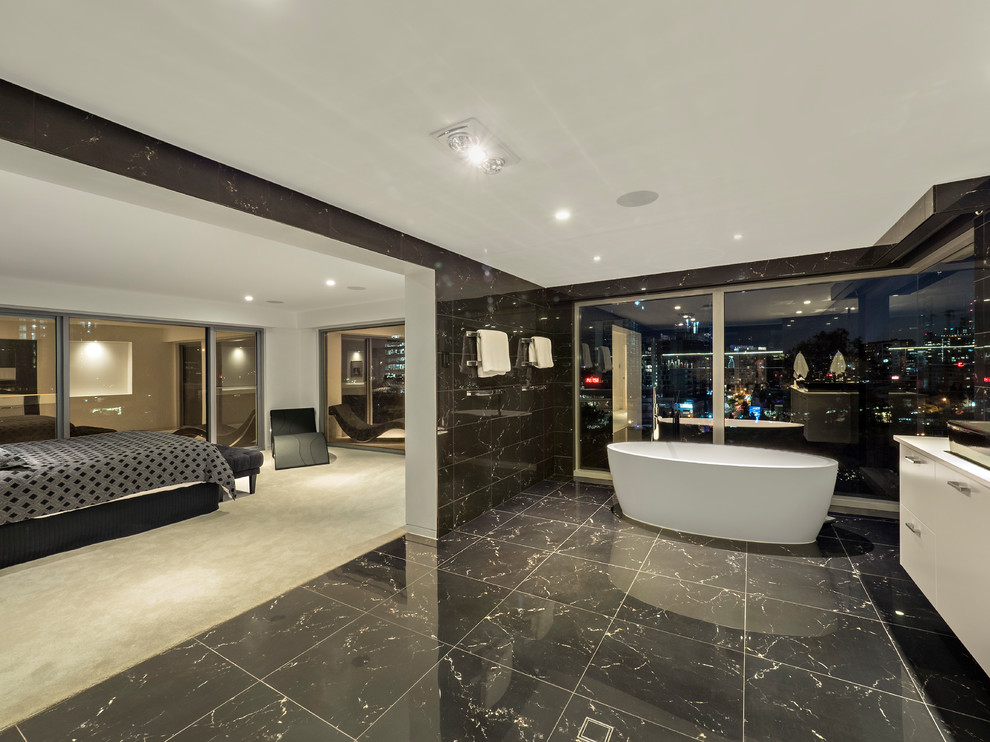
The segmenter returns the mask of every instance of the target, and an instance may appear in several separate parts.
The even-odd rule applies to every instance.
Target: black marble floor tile
[[[748,560],[748,592],[784,601],[812,606],[825,610],[843,612],[870,618],[876,618],[876,613],[856,573],[808,564],[789,562],[762,556],[750,556]]]
[[[947,742],[985,742],[990,739],[990,721],[931,707],[930,709]]]
[[[565,482],[550,480],[544,480],[526,488],[522,494],[533,494],[541,496],[548,495],[556,491],[566,484]]]
[[[552,550],[568,539],[578,528],[577,524],[531,516],[527,513],[523,513],[510,521],[494,529],[488,534],[488,538],[546,550]]]
[[[750,595],[747,601],[747,651],[765,659],[786,664],[920,701],[914,681],[902,661],[883,623],[846,614]]]
[[[515,512],[508,512],[501,510],[490,510],[469,521],[458,526],[456,530],[464,533],[473,534],[477,536],[485,536],[492,530],[502,524],[517,516]]]
[[[494,662],[506,663],[512,668],[570,690],[575,688],[610,624],[610,620],[606,617],[571,606],[514,591],[510,596],[484,619],[458,646],[465,650]]]
[[[307,583],[304,587],[362,610],[368,610],[405,587],[407,563],[404,559],[371,551]]]
[[[942,742],[941,736],[925,705],[919,702],[754,657],[747,657],[746,666],[745,726],[747,742],[778,742],[794,740],[816,740],[820,742]]]
[[[655,530],[650,529],[627,519],[623,519],[615,514],[609,506],[602,506],[587,520],[583,524],[584,526],[598,528],[606,530],[637,534],[647,537],[655,538],[657,534]]]
[[[951,630],[919,588],[912,581],[888,578],[862,573],[861,580],[873,604],[883,620],[892,625],[920,629],[947,634],[952,634]]]
[[[575,695],[571,699],[554,732],[551,736],[549,742],[574,742],[574,740],[590,740],[595,742],[684,742],[693,738],[665,728],[646,720],[618,710],[599,702]]]
[[[863,573],[889,578],[907,580],[911,579],[907,572],[900,566],[899,548],[880,544],[871,544],[869,549],[860,551],[852,551],[849,555],[849,559],[855,568]]]
[[[306,589],[297,588],[220,625],[196,638],[226,658],[256,676],[263,677],[360,616],[362,611]]]
[[[746,553],[744,544],[741,550],[717,548],[683,541],[674,541],[662,536],[657,538],[649,555],[642,566],[643,571],[684,580],[742,592],[745,588],[746,580]]]
[[[559,497],[551,496],[532,506],[525,511],[526,515],[547,518],[577,524],[583,523],[595,513],[601,506],[596,503],[590,503]]]
[[[444,563],[443,569],[464,576],[510,588],[514,588],[548,556],[549,552],[485,538],[474,544]]]
[[[17,728],[12,726],[0,732],[0,742],[24,742],[24,740]]]
[[[265,682],[339,729],[352,736],[359,735],[443,656],[448,648],[437,641],[369,615],[365,615],[336,634],[265,678]]]
[[[580,694],[690,736],[721,740],[742,740],[743,683],[742,678],[743,654],[738,652],[616,620],[595,656],[578,690]]]
[[[393,705],[361,738],[362,742],[428,742],[446,740],[517,742],[534,742],[548,738],[569,697],[566,691],[501,665],[494,664],[476,656],[454,649],[431,671]]]
[[[745,598],[743,593],[642,572],[636,578],[616,618],[689,638],[741,651],[743,647],[743,633],[745,614]]]
[[[788,545],[762,544],[752,543],[748,545],[747,552],[749,556],[763,556],[803,564],[807,564],[849,571],[853,571],[853,566],[843,547],[842,543],[838,538],[820,537],[812,544]]]
[[[941,708],[990,721],[990,679],[956,637],[897,626],[890,626],[890,631],[908,666],[917,678],[927,703]]]
[[[561,554],[553,554],[518,586],[519,591],[575,606],[609,617],[614,616],[636,575],[634,570],[599,563]]]
[[[408,562],[416,563],[434,567],[478,540],[477,536],[465,533],[452,531],[439,539],[435,546],[408,539],[405,535],[376,548],[376,552],[404,559]]]
[[[614,496],[614,490],[611,486],[574,482],[570,482],[565,484],[551,495],[555,497],[561,497],[577,501],[601,505],[611,504]]]
[[[849,516],[839,514],[831,525],[834,535],[844,541],[850,542],[854,547],[864,540],[873,544],[881,544],[895,546],[899,545],[900,527],[898,518],[874,518],[863,516]]]
[[[28,739],[38,742],[61,740],[130,741],[155,742],[169,738],[253,684],[254,679],[194,639],[170,649],[64,701],[19,724],[20,729]]]
[[[397,623],[409,629],[438,639],[449,644],[456,644],[494,608],[509,595],[509,589],[441,570],[413,583],[372,610],[372,615]]]
[[[351,738],[265,685],[259,683],[230,700],[172,738],[169,742],[232,742],[236,740],[250,740],[254,742],[345,742]]]
[[[511,498],[500,504],[494,507],[496,510],[503,511],[507,513],[520,513],[544,499],[543,495],[523,493]]]
[[[653,544],[655,538],[632,533],[619,532],[585,526],[581,526],[562,544],[556,548],[558,552],[591,560],[637,570],[641,567]]]

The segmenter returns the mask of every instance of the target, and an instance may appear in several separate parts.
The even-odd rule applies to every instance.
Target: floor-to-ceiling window
[[[216,334],[216,398],[217,424],[216,437],[218,443],[240,447],[257,445],[258,373],[257,332],[218,330]]]
[[[257,445],[256,421],[258,404],[259,331],[212,329],[206,326],[67,315],[31,316],[0,312],[0,444],[131,430],[174,432],[205,438],[210,437],[209,421],[216,416],[216,442],[240,446]],[[208,362],[216,369],[216,396],[211,398],[207,371]]]
[[[642,300],[581,307],[578,337],[578,402],[581,468],[607,469],[606,446],[610,442],[672,438],[676,435],[701,442],[712,440],[712,294]]]
[[[70,317],[68,354],[69,374],[70,423],[75,431],[100,432],[139,430],[171,432],[185,426],[202,424],[202,412],[188,402],[191,397],[204,398],[203,352],[190,352],[205,349],[205,328],[201,327],[104,319]]]
[[[24,316],[0,316],[0,444],[24,441],[49,439],[58,437],[56,418],[56,322],[54,317]]]
[[[946,435],[946,421],[974,417],[974,267],[971,255],[908,274],[889,274],[738,289],[716,289],[694,296],[650,297],[580,304],[576,318],[578,471],[607,471],[606,445],[612,441],[653,439],[710,442],[797,450],[829,456],[840,462],[836,494],[887,500],[897,499],[897,450],[892,438],[894,434]],[[632,380],[639,372],[643,379],[638,388]]]
[[[326,432],[328,443],[338,445],[356,445],[404,452],[405,364],[404,325],[392,326],[323,332],[325,360],[325,391],[327,402]]]

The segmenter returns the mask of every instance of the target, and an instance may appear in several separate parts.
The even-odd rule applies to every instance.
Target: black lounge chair
[[[275,463],[275,469],[283,469],[324,464],[330,464],[330,457],[325,436],[316,430],[316,417],[314,408],[292,408],[294,409],[271,410],[270,415],[272,442],[272,452]]]
[[[359,442],[371,442],[387,431],[393,429],[404,429],[404,417],[381,423],[370,424],[360,419],[347,405],[338,404],[329,407],[329,414],[334,417],[341,428],[352,440]]]

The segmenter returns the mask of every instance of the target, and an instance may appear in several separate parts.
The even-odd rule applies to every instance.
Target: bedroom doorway
[[[405,403],[405,325],[389,325],[379,327],[324,331],[322,335],[324,382],[326,401],[325,431],[329,445],[367,448],[403,453],[405,449],[404,415]]]

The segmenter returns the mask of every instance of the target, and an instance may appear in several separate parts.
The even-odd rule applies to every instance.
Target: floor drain
[[[589,717],[586,717],[577,737],[577,742],[609,742],[614,728]]]

